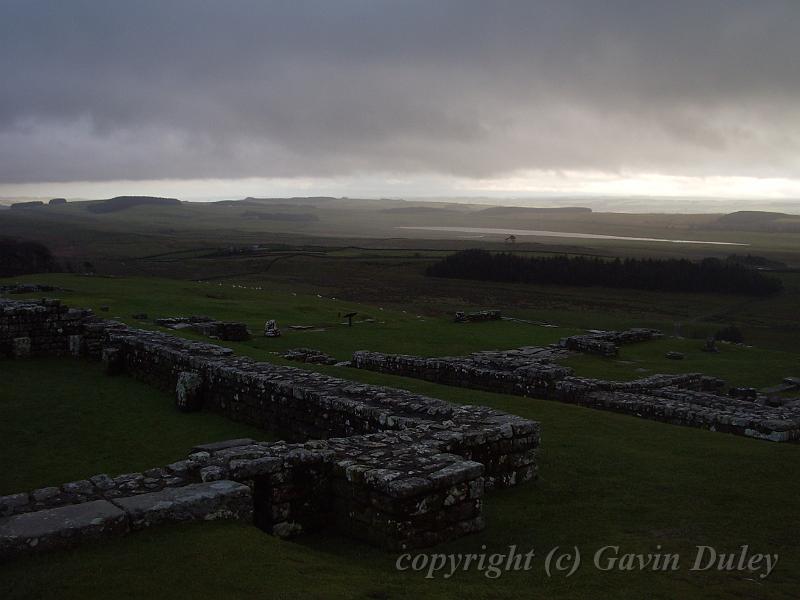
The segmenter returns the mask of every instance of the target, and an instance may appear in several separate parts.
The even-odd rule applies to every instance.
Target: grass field
[[[239,352],[259,359],[282,362],[272,353],[295,347],[311,347],[325,351],[342,360],[348,360],[356,349],[432,356],[457,356],[484,349],[506,349],[527,345],[545,345],[590,327],[615,329],[639,326],[661,326],[670,335],[669,324],[656,318],[650,313],[640,316],[618,312],[602,315],[585,311],[514,309],[507,313],[522,318],[556,321],[562,325],[554,328],[512,321],[498,321],[470,324],[456,324],[448,314],[429,315],[342,300],[331,296],[298,293],[247,283],[188,282],[149,278],[108,278],[52,274],[14,278],[23,281],[49,283],[72,291],[47,294],[74,306],[90,307],[101,315],[120,319],[137,327],[155,327],[150,321],[136,321],[132,314],[147,313],[150,318],[195,314],[208,315],[216,319],[245,321],[256,335],[250,342],[224,343]],[[659,341],[622,347],[619,357],[611,359],[582,355],[570,358],[565,364],[574,368],[579,375],[610,379],[631,379],[659,372],[702,372],[728,380],[731,384],[763,387],[779,383],[784,377],[798,375],[800,355],[792,351],[719,344],[720,354],[708,354],[701,351],[707,327],[694,338],[666,338]],[[265,338],[259,335],[266,319],[276,318],[284,334],[279,338]],[[671,350],[683,352],[687,358],[681,361],[666,360],[665,353]],[[348,327],[342,315],[357,311],[353,328]],[[697,299],[701,311],[714,303],[714,297]],[[290,330],[290,324],[315,326],[315,331]],[[660,304],[662,309],[669,310],[669,297]],[[180,332],[184,336],[203,339],[190,333]],[[107,314],[99,309],[108,306]]]
[[[504,552],[514,543],[521,551],[536,550],[531,571],[507,573],[495,581],[475,572],[457,574],[449,581],[394,569],[397,556],[325,531],[290,542],[280,541],[244,524],[220,523],[166,527],[70,552],[33,557],[0,566],[0,598],[220,598],[690,598],[796,598],[800,592],[800,523],[796,517],[800,509],[800,454],[796,445],[781,445],[664,424],[552,402],[461,389],[352,369],[320,366],[308,368],[359,381],[400,387],[462,404],[482,404],[541,421],[544,433],[538,482],[488,495],[486,502],[487,530],[434,549],[439,552]],[[67,360],[0,361],[0,374],[8,384],[0,388],[0,436],[4,466],[1,493],[71,480],[101,472],[118,474],[179,459],[194,443],[244,435],[269,440],[269,435],[209,414],[186,415],[175,412],[169,397],[124,377],[108,378],[97,365]],[[201,283],[161,279],[36,275],[17,279],[55,284],[73,290],[51,294],[74,306],[109,307],[107,315],[144,327],[130,315],[146,311],[150,317],[195,314],[245,321],[258,333],[267,318],[277,318],[285,333],[282,338],[227,344],[240,353],[288,365],[272,352],[299,345],[320,348],[344,359],[356,348],[438,355],[547,343],[585,327],[586,313],[562,310],[557,329],[506,321],[456,325],[445,314],[417,314],[396,304],[385,307],[290,291],[285,285]],[[700,339],[669,339],[624,347],[618,360],[576,356],[568,361],[581,374],[611,378],[628,378],[654,372],[701,370],[740,384],[766,385],[797,370],[798,355],[791,351],[725,346],[717,356],[700,353]],[[778,566],[766,581],[748,573],[692,572],[689,568],[697,545],[708,545],[729,553],[742,546],[780,555]],[[602,572],[591,566],[592,553],[606,545],[619,545],[622,552],[668,552],[681,554],[681,569],[674,572]],[[584,564],[571,578],[544,575],[544,555],[554,546],[580,548]],[[594,327],[647,326],[649,317],[618,311]],[[670,348],[686,352],[685,361],[667,361],[662,355]],[[355,310],[361,322],[348,329],[340,315]],[[312,324],[325,331],[290,331],[288,324]],[[520,309],[514,316],[546,319],[534,309]],[[715,298],[699,299],[714,306]]]
[[[363,379],[407,387],[456,402],[484,404],[542,421],[544,436],[538,482],[488,495],[486,502],[487,530],[437,548],[435,552],[506,552],[509,545],[537,552],[530,572],[510,572],[493,581],[475,572],[456,574],[452,580],[425,579],[423,574],[395,571],[396,556],[328,532],[304,536],[294,542],[281,541],[243,524],[221,523],[167,527],[68,552],[34,557],[0,566],[0,598],[140,598],[145,596],[183,598],[578,598],[795,598],[800,587],[797,513],[800,508],[800,482],[791,475],[800,469],[798,448],[656,423],[557,403],[478,392],[366,373]],[[179,455],[199,438],[245,434],[247,428],[216,423],[212,416],[171,414],[169,400],[122,378],[110,379],[94,366],[37,360],[13,364],[20,375],[48,372],[47,379],[31,377],[23,388],[32,402],[57,397],[63,409],[55,420],[42,413],[31,422],[45,422],[15,434],[15,445],[65,450],[73,440],[99,428],[122,435],[102,435],[67,452],[71,457],[54,460],[36,452],[14,451],[15,471],[26,474],[17,480],[60,482],[68,466],[76,476],[102,471],[135,471],[146,456],[157,464]],[[755,551],[780,554],[777,569],[764,581],[745,573],[689,572],[696,544],[733,552],[746,543]],[[624,552],[673,552],[684,557],[679,572],[601,572],[591,566],[591,554],[605,545],[619,545]],[[570,578],[544,575],[544,554],[554,546],[580,547],[585,565]],[[63,419],[64,413],[85,413],[87,407],[108,403],[117,397],[119,408],[88,429],[82,418]],[[149,416],[137,421],[129,405],[146,400]],[[2,390],[3,406],[9,404],[9,391]],[[87,471],[78,468],[82,452]]]
[[[0,472],[0,495],[80,479],[99,473],[116,475],[162,465],[181,458],[195,445],[214,440],[247,437],[270,439],[268,433],[209,413],[182,414],[175,410],[170,396],[129,378],[104,377],[101,364],[74,360],[39,359],[32,361],[0,361],[0,378],[6,383],[0,393],[0,437],[2,441],[4,466]]]

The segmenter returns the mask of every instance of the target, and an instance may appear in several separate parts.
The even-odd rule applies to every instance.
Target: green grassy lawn
[[[144,312],[151,318],[195,314],[246,322],[254,333],[254,339],[243,343],[224,343],[239,352],[262,360],[280,360],[272,353],[295,347],[311,347],[325,351],[342,360],[348,360],[356,349],[434,356],[456,356],[487,349],[505,349],[528,345],[545,345],[589,327],[615,329],[639,326],[660,326],[670,335],[669,324],[647,315],[557,309],[513,310],[509,313],[522,318],[560,323],[560,327],[550,328],[510,320],[458,325],[448,316],[433,316],[341,300],[330,296],[295,293],[254,284],[188,282],[153,278],[105,278],[58,274],[25,276],[14,280],[53,284],[73,291],[46,294],[61,298],[68,305],[93,308],[101,316],[120,319],[136,327],[153,328],[152,321],[136,321],[131,315]],[[720,354],[701,353],[704,339],[681,339],[668,337],[659,341],[622,347],[619,357],[611,359],[582,355],[573,357],[564,363],[576,369],[576,374],[600,378],[626,380],[655,373],[701,372],[720,377],[736,385],[769,386],[800,372],[800,356],[795,352],[720,344]],[[261,334],[265,320],[276,318],[284,334],[279,338],[264,338]],[[667,360],[664,355],[669,349],[683,352],[687,357],[682,361]],[[320,331],[295,331],[288,328],[291,324],[315,326]],[[342,315],[356,311],[355,326],[348,328]],[[662,299],[662,306],[682,302],[667,296]],[[641,300],[655,305],[660,295],[654,294]],[[701,297],[699,311],[713,300]],[[198,335],[180,331],[186,338],[205,339]],[[101,306],[109,306],[108,313],[100,312]]]
[[[396,556],[329,532],[306,535],[292,542],[281,541],[242,523],[211,523],[164,527],[68,552],[26,558],[0,566],[0,597],[10,598],[286,598],[796,598],[800,587],[800,552],[798,548],[800,497],[800,454],[796,445],[780,445],[669,425],[563,404],[460,389],[352,370],[320,369],[355,376],[360,380],[401,386],[456,402],[488,405],[541,421],[544,431],[539,481],[486,496],[487,530],[436,548],[434,552],[506,552],[509,545],[537,552],[530,572],[509,572],[494,581],[476,572],[458,573],[450,580],[395,570]],[[30,418],[20,406],[13,412],[15,421],[33,423],[9,438],[13,423],[3,433],[3,455],[14,467],[17,483],[52,483],[104,471],[128,471],[163,462],[176,458],[198,440],[249,434],[251,430],[206,414],[186,415],[174,412],[168,398],[126,378],[108,378],[99,369],[81,362],[37,360],[2,363],[7,381],[11,373],[23,374],[12,397],[36,409]],[[732,552],[747,543],[754,551],[780,554],[778,566],[766,581],[748,573],[689,572],[696,545],[709,545]],[[674,572],[600,572],[591,565],[591,554],[605,545],[619,545],[623,552],[670,552],[682,555],[681,570]],[[544,556],[553,546],[580,548],[584,565],[571,578],[544,575]],[[107,416],[82,417],[86,406],[115,406]],[[56,418],[36,405],[59,403]]]
[[[500,308],[506,314],[538,321],[546,321],[565,328],[623,328],[634,324],[659,328],[670,334],[677,330],[682,336],[703,339],[725,326],[735,324],[742,330],[748,343],[779,350],[792,348],[800,329],[795,309],[800,299],[800,273],[780,273],[787,290],[774,296],[754,297],[731,294],[670,293],[613,288],[489,282],[425,277],[425,260],[353,258],[349,260],[332,260],[328,257],[293,256],[268,265],[264,259],[232,261],[226,271],[208,261],[197,261],[185,267],[194,279],[202,275],[201,265],[207,272],[226,276],[225,281],[273,289],[280,287],[293,291],[341,297],[368,304],[404,309],[426,315],[437,316],[471,308]]]
[[[279,541],[244,523],[211,523],[164,527],[69,552],[31,557],[0,566],[0,598],[358,598],[797,598],[800,594],[800,479],[800,448],[675,426],[553,402],[475,391],[341,367],[305,366],[352,380],[400,387],[458,403],[486,405],[540,421],[544,430],[538,482],[489,494],[485,506],[487,530],[435,548],[433,552],[506,552],[509,545],[537,552],[531,572],[510,572],[493,581],[476,572],[458,573],[449,581],[394,569],[397,556],[328,532],[306,535],[293,542]],[[0,494],[68,481],[103,472],[119,474],[173,461],[198,442],[245,436],[267,439],[269,434],[205,413],[185,415],[174,410],[170,397],[125,377],[108,378],[97,365],[71,360],[0,361],[0,456],[3,460]],[[448,319],[276,289],[256,289],[157,279],[115,279],[41,274],[18,279],[60,285],[74,291],[51,294],[74,306],[111,307],[107,315],[141,326],[130,315],[146,311],[150,317],[195,314],[245,321],[258,333],[267,318],[278,318],[285,337],[227,344],[241,354],[294,366],[271,353],[297,345],[319,348],[345,359],[356,348],[437,355],[547,343],[574,332],[585,315],[565,312],[557,330],[506,321],[457,326]],[[742,384],[767,385],[797,369],[797,354],[723,345],[718,355],[700,353],[701,340],[669,339],[624,347],[617,360],[578,356],[568,361],[581,374],[620,379],[660,372],[700,370]],[[745,544],[753,551],[780,555],[776,570],[765,581],[750,573],[690,572],[696,545],[709,545],[728,553]],[[674,572],[600,572],[591,565],[593,552],[605,545],[619,545],[622,552],[668,552],[681,554],[681,570]],[[554,546],[580,548],[583,565],[571,578],[544,575],[544,557]],[[343,326],[339,314],[353,310],[375,322]],[[625,327],[647,324],[617,316],[594,327]],[[295,332],[286,328],[291,323],[318,325],[324,332]],[[669,348],[686,352],[686,360],[671,362],[662,356]]]
[[[220,320],[234,320],[246,322],[255,335],[250,343],[232,346],[264,355],[268,352],[306,346],[322,349],[341,359],[349,359],[353,351],[363,349],[434,356],[463,354],[487,348],[509,348],[525,345],[547,344],[576,331],[568,328],[553,329],[504,321],[465,325],[452,323],[452,318],[425,316],[403,311],[345,301],[329,296],[302,294],[253,286],[246,287],[233,283],[202,283],[150,278],[105,278],[58,274],[17,277],[7,280],[46,283],[73,290],[69,292],[55,292],[45,295],[60,298],[69,305],[93,308],[102,317],[116,318],[138,327],[153,327],[152,323],[133,320],[132,314],[147,313],[149,318],[196,314],[207,315]],[[267,319],[277,319],[283,334],[281,338],[265,338],[261,335]],[[293,331],[288,327],[292,325],[312,325],[325,331]],[[343,315],[357,311],[353,328],[348,327]],[[110,307],[107,313],[99,311],[102,306]]]
[[[613,380],[630,380],[658,373],[676,373],[699,372],[723,378],[731,385],[739,386],[766,387],[780,383],[784,378],[800,372],[800,357],[792,353],[750,348],[726,343],[717,343],[719,353],[707,353],[702,351],[705,342],[697,340],[670,338],[664,338],[659,340],[622,346],[618,356],[613,358],[585,354],[575,355],[561,362],[583,376]],[[676,351],[684,354],[684,360],[664,359],[667,351]]]
[[[29,361],[0,361],[0,378],[5,383],[0,390],[0,434],[3,467],[0,471],[0,495],[81,479],[99,473],[115,475],[164,465],[184,457],[194,445],[238,437],[271,439],[268,433],[210,413],[181,414],[175,409],[171,396],[127,377],[105,377],[101,364],[69,359],[37,359]]]

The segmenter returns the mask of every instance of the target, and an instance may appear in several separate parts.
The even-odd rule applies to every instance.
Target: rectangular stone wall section
[[[116,352],[121,371],[165,390],[175,391],[181,406],[191,405],[223,414],[231,419],[276,432],[290,440],[324,439],[390,431],[405,431],[423,427],[427,436],[444,450],[484,463],[487,488],[513,485],[535,478],[535,450],[539,444],[539,427],[535,422],[481,406],[462,406],[396,389],[360,384],[292,367],[283,367],[232,356],[229,351],[215,346],[182,340],[163,334],[129,330],[109,334],[109,347]],[[191,381],[192,392],[188,392],[186,381]]]

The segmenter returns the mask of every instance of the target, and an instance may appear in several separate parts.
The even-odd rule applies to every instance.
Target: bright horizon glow
[[[36,198],[65,197],[69,199],[93,199],[124,195],[148,195],[172,197],[192,201],[209,201],[249,197],[340,196],[359,198],[455,199],[465,203],[506,199],[516,204],[536,204],[537,200],[554,202],[567,198],[574,202],[602,199],[620,201],[636,199],[642,206],[631,211],[680,212],[714,212],[728,205],[756,210],[770,210],[770,204],[778,203],[784,210],[800,213],[800,179],[722,176],[704,177],[677,176],[648,173],[629,174],[571,171],[524,171],[505,177],[474,179],[436,175],[400,175],[396,174],[306,178],[176,179],[0,184],[0,197],[3,203]],[[702,210],[691,201],[703,199]]]

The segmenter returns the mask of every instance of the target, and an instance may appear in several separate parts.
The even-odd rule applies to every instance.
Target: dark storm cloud
[[[800,3],[743,0],[486,2],[450,1],[345,1],[293,2],[169,0],[135,2],[0,0],[0,182],[172,177],[313,176],[383,172],[500,176],[518,169],[633,170],[676,174],[800,176]]]

